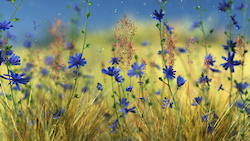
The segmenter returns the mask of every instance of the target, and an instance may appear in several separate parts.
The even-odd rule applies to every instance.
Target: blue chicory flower
[[[14,73],[10,70],[11,75],[10,73],[10,75],[6,74],[3,75],[5,76],[0,75],[0,77],[6,79],[6,80],[10,80],[10,83],[7,85],[12,84],[12,85],[15,84],[16,86],[18,91],[20,91],[20,88],[19,83],[22,84],[26,85],[29,81],[30,79],[30,77],[22,78],[25,74],[24,71],[22,74],[18,75],[18,73]],[[3,76],[11,77],[9,78],[7,78]]]
[[[113,66],[115,64],[115,62],[118,66],[120,61],[119,58],[120,57],[112,57],[110,62],[108,63],[112,63]]]
[[[176,71],[173,71],[172,66],[169,66],[169,69],[166,65],[166,69],[164,68],[163,67],[163,72],[165,75],[166,73],[165,78],[171,79],[170,80],[176,77],[174,76]]]
[[[223,66],[226,71],[229,67],[230,69],[230,70],[233,74],[234,70],[234,66],[237,66],[241,64],[240,61],[235,61],[233,60],[235,55],[235,52],[231,53],[232,52],[228,52],[228,58],[227,58],[223,56],[222,58],[226,61],[228,62],[221,64],[221,66]]]
[[[4,22],[0,22],[0,32],[1,30],[6,31],[4,30],[11,28],[9,27],[13,27],[14,26],[9,24],[12,22],[2,21]]]
[[[231,9],[231,5],[228,1],[228,3],[225,2],[225,0],[223,0],[223,3],[219,3],[220,7],[219,5],[219,10],[223,11],[224,12],[228,10],[230,7]]]
[[[175,27],[170,27],[168,24],[164,22],[164,26],[165,25],[167,29],[171,36],[172,32],[171,30],[175,29],[173,28]]]
[[[159,95],[161,93],[161,89],[159,88],[157,92],[154,93],[157,95]]]
[[[116,69],[113,65],[113,67],[108,67],[107,71],[104,67],[102,70],[102,73],[106,74],[110,76],[116,76],[114,75],[119,74],[120,70],[118,66]]]
[[[164,16],[162,9],[161,9],[159,13],[158,13],[156,9],[153,13],[154,16],[153,19],[157,19],[160,23]]]
[[[62,107],[60,107],[58,111],[57,109],[57,112],[53,114],[53,118],[52,116],[53,119],[58,119],[59,118],[64,114],[65,110],[64,111]]]
[[[188,81],[179,75],[177,78],[177,86],[180,87],[186,83],[184,82]]]
[[[76,66],[77,70],[79,66],[83,66],[88,62],[84,60],[86,59],[84,57],[82,60],[82,53],[79,53],[79,56],[78,53],[75,53],[75,58],[73,55],[71,56],[69,62],[68,60],[68,64],[70,64],[68,67],[69,69],[73,67],[74,67],[73,70],[74,70]]]
[[[99,83],[97,83],[97,89],[103,91],[103,86]]]
[[[111,128],[110,134],[114,132],[118,127],[118,119],[115,119],[112,124],[112,126],[108,126]]]
[[[133,88],[133,86],[128,86],[126,89],[127,92],[131,92]]]
[[[193,106],[196,106],[202,102],[202,95],[201,97],[197,96],[199,97],[195,97],[195,99],[194,103],[190,104]]]
[[[142,62],[139,67],[137,62],[135,62],[132,66],[131,64],[132,69],[130,71],[129,69],[127,74],[129,77],[133,77],[135,74],[137,79],[139,75],[140,77],[145,73],[141,71],[145,69],[144,65],[145,66],[144,62],[143,64]]]
[[[222,45],[223,48],[224,46],[224,50],[229,51],[231,51],[235,53],[235,49],[237,42],[233,42],[233,40],[230,40],[230,43],[229,40],[227,40],[227,45]],[[229,46],[229,44],[230,44],[230,45]]]
[[[246,81],[243,85],[242,82],[238,83],[236,81],[236,84],[235,89],[236,87],[238,91],[242,94],[244,94],[243,90],[248,88],[249,85]]]

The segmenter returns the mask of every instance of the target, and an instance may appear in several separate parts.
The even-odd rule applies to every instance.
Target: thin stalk
[[[19,9],[23,2],[23,0],[22,0],[19,5],[18,8],[17,8],[12,16],[9,21],[12,21],[13,18]]]

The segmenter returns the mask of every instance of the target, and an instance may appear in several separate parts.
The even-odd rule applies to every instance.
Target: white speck
[[[197,7],[200,8],[200,6]]]
[[[37,42],[37,40],[34,41]]]
[[[139,14],[139,12],[136,13]]]
[[[123,3],[123,1],[120,2]]]
[[[114,12],[115,12],[116,14],[117,10],[116,8]]]
[[[215,7],[214,5],[213,7]]]
[[[62,15],[60,14],[62,13],[58,13],[58,16]]]
[[[99,2],[97,5],[98,6],[100,6]]]
[[[144,2],[143,5],[146,6],[146,2]]]

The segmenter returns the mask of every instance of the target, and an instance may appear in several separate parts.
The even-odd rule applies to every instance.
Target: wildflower
[[[213,111],[214,118],[217,119],[219,118],[215,111]]]
[[[228,3],[225,2],[225,0],[223,0],[223,3],[219,3],[220,7],[219,5],[219,10],[223,11],[224,12],[228,10],[230,7],[231,9],[231,5],[228,1]]]
[[[46,65],[51,66],[53,65],[53,56],[47,56],[44,61]]]
[[[224,90],[224,88],[222,88],[222,84],[221,84],[218,89],[218,92],[220,90]]]
[[[133,88],[133,86],[128,86],[126,89],[127,92],[131,92]]]
[[[23,70],[27,72],[29,72],[34,66],[32,63],[28,62],[26,63],[25,64],[25,68]]]
[[[155,19],[159,20],[160,23],[164,16],[162,9],[161,9],[159,14],[156,9],[153,13],[155,16],[152,18]]]
[[[221,64],[221,66],[223,66],[226,71],[230,66],[230,71],[233,72],[234,72],[234,66],[237,66],[241,64],[240,61],[233,61],[235,54],[235,52],[231,53],[232,52],[228,52],[228,58],[227,58],[223,56],[222,58],[226,61],[228,62]]]
[[[245,4],[243,2],[239,7],[235,8],[238,10],[242,10],[243,11],[245,7]]]
[[[221,71],[217,69],[209,68],[212,72],[216,72],[220,73]]]
[[[130,71],[129,69],[127,74],[129,77],[133,77],[135,74],[137,79],[139,75],[140,77],[145,73],[141,71],[145,69],[144,65],[145,66],[144,62],[143,64],[142,62],[139,67],[137,62],[135,62],[132,66],[131,64],[132,69]]]
[[[227,40],[227,45],[222,45],[223,48],[224,46],[224,50],[229,51],[235,52],[235,49],[237,42],[233,42],[233,40],[230,41],[230,46],[229,44],[229,40]]]
[[[233,25],[235,25],[237,29],[240,29],[240,26],[239,26],[237,21],[235,19],[236,15],[232,16],[231,15],[232,22],[233,20]]]
[[[20,65],[20,60],[21,62],[20,56],[18,56],[14,54],[13,53],[7,61],[7,63],[8,63],[12,65]]]
[[[4,30],[11,28],[9,27],[13,27],[13,25],[10,25],[11,22],[10,22],[5,21],[1,23],[0,21],[0,32],[1,30],[6,31]]]
[[[236,84],[235,89],[236,87],[238,91],[242,94],[244,94],[243,90],[248,88],[249,85],[246,81],[243,85],[241,81],[240,83],[235,82]]]
[[[76,66],[78,70],[79,65],[82,66],[83,66],[88,62],[84,60],[86,59],[84,57],[82,60],[82,53],[79,53],[79,56],[76,52],[75,54],[75,58],[73,55],[69,58],[72,60],[67,61],[69,62],[67,63],[72,65],[68,66],[69,69],[73,67],[74,65],[73,71]]]
[[[141,46],[147,46],[149,43],[149,41],[147,40],[145,41],[142,43],[141,42]]]
[[[40,83],[35,86],[39,89],[43,88],[42,87],[42,83],[41,85]]]
[[[168,98],[166,96],[164,100],[162,100],[163,106],[162,104],[162,109],[169,107],[169,108],[173,108],[173,104],[175,103],[174,100],[171,104]]]
[[[196,83],[207,83],[209,85],[207,86],[211,86],[209,84],[209,81],[210,83],[212,79],[210,79],[206,76],[202,76],[198,79],[200,80]]]
[[[177,83],[178,87],[180,87],[186,83],[184,82],[188,81],[179,75],[177,78]]]
[[[6,79],[7,80],[11,80],[11,82],[7,85],[11,84],[14,85],[12,84],[16,84],[17,90],[20,91],[20,88],[19,83],[22,84],[26,85],[29,81],[30,79],[30,77],[22,78],[21,77],[25,75],[24,71],[22,74],[18,75],[18,73],[14,73],[10,70],[11,75],[5,74],[3,75],[5,76],[0,75],[0,77]],[[12,78],[7,78],[3,76],[11,77]]]
[[[204,114],[205,115],[201,116],[202,122],[207,121],[208,121],[208,115]]]
[[[75,11],[76,11],[79,16],[81,11],[78,5],[74,4],[72,6]]]
[[[174,78],[176,77],[174,76],[176,71],[173,71],[172,66],[168,66],[170,67],[168,69],[166,65],[166,69],[163,68],[163,72],[165,75],[166,73],[165,78],[171,79],[170,80]]]
[[[167,54],[169,51],[167,49],[163,48],[163,51],[161,50],[158,51],[158,55],[163,54],[161,53]]]
[[[116,81],[119,83],[122,83],[123,81],[122,74],[120,77],[119,74],[115,74],[114,76]]]
[[[41,71],[42,76],[44,76],[48,75],[49,71],[45,68],[44,67]]]
[[[15,38],[17,37],[9,32],[6,33],[8,39],[13,40],[17,39]]]
[[[135,107],[133,107],[129,109],[127,108],[129,104],[129,101],[128,103],[126,98],[124,99],[123,97],[122,100],[120,98],[119,101],[121,103],[116,103],[122,108],[118,110],[120,111],[119,112],[123,113],[125,118],[126,116],[129,112],[135,113],[135,109],[134,111]]]
[[[72,84],[68,84],[58,83],[65,89],[63,90],[72,89],[73,88]]]
[[[111,67],[108,67],[107,71],[104,67],[102,70],[102,73],[106,74],[110,76],[114,76],[120,72],[120,69],[117,67],[116,69],[113,65],[112,69]]]
[[[157,95],[159,95],[161,93],[161,89],[159,88],[157,92],[154,93]]]
[[[86,86],[82,88],[81,92],[85,93],[90,89],[88,88],[90,87]]]
[[[196,106],[202,102],[202,96],[200,97],[195,97],[195,102],[191,104],[192,106]]]
[[[190,28],[190,30],[195,30],[193,29],[197,28],[201,26],[201,22],[200,21],[197,21],[193,22],[193,23]]]
[[[29,97],[30,91],[29,93],[28,89],[26,89],[24,95],[23,99],[22,97],[23,100],[27,99],[28,95]]]
[[[103,86],[99,83],[97,83],[97,89],[103,91]]]
[[[111,128],[110,134],[114,132],[118,127],[118,119],[117,119],[113,121],[112,126],[108,126]]]
[[[23,46],[27,48],[30,48],[31,46],[31,41],[30,41],[26,40],[28,41],[24,41]]]
[[[187,50],[183,48],[177,47],[177,50],[181,53],[186,53],[187,51]]]
[[[53,119],[58,119],[59,118],[64,114],[65,110],[64,111],[62,107],[60,107],[58,111],[57,109],[57,112],[53,114]]]
[[[169,33],[172,34],[172,31],[170,30],[174,29],[174,27],[170,27],[167,23],[164,22],[164,24],[166,27]]]
[[[112,63],[113,66],[115,62],[118,66],[119,64],[120,60],[119,62],[119,57],[112,57],[110,62],[108,63]]]
[[[214,66],[214,64],[215,60],[213,60],[213,56],[210,54],[206,56],[205,59],[205,66],[206,64],[209,65]]]

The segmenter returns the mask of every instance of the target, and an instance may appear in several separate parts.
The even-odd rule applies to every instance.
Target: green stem
[[[204,44],[206,56],[208,55],[207,46],[207,39],[205,35],[205,32],[202,20],[202,14],[200,8],[200,6],[198,10],[199,10],[199,17],[201,22],[202,22],[201,26],[201,30],[203,34]],[[197,3],[199,7],[200,5],[200,0],[197,0]]]
[[[19,5],[18,8],[17,8],[12,16],[9,21],[12,21],[13,18],[19,9],[23,2],[23,0],[22,0]]]

